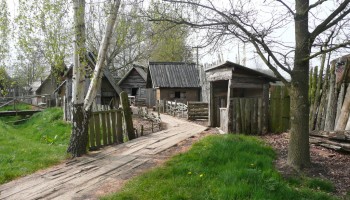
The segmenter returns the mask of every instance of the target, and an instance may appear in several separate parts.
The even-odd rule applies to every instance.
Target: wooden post
[[[114,110],[111,110],[111,118],[112,126],[111,124],[112,130],[112,143],[117,143],[117,136],[116,125],[117,127],[116,122],[116,110],[112,109]]]
[[[231,100],[230,101],[231,97],[231,91],[232,79],[229,79],[228,82],[227,99],[226,113],[227,117],[227,133],[232,132],[232,127],[233,129],[232,122],[232,115]]]
[[[208,125],[209,127],[213,127],[214,125],[214,117],[215,113],[214,108],[215,104],[214,106],[214,97],[213,88],[213,84],[214,83],[210,82],[209,94],[208,109],[209,114],[208,119]]]
[[[348,89],[347,87],[345,98],[342,106],[340,115],[336,125],[335,130],[344,130],[346,126],[348,119],[349,115],[350,97],[350,88],[348,85]]]
[[[100,127],[101,129],[100,124],[100,114],[94,114],[95,126],[95,131],[96,141],[96,145],[98,148],[101,147],[101,131]]]
[[[327,113],[326,117],[324,130],[326,131],[330,131],[334,129],[336,114],[337,101],[336,100],[337,93],[336,89],[335,76],[335,61],[332,65],[330,73],[330,79],[329,83],[330,83],[329,87],[329,91],[327,107]]]
[[[152,120],[151,125],[151,130],[153,134],[154,131],[154,124]]]
[[[143,136],[144,128],[142,124],[141,126],[140,135]]]
[[[133,124],[131,111],[128,98],[128,94],[124,91],[120,93],[120,97],[123,110],[123,114],[125,122],[126,130],[129,140],[135,139],[135,134]]]
[[[269,101],[269,83],[267,83],[263,85],[263,93],[262,102],[263,106],[262,121],[262,133],[265,134],[268,132],[268,119]]]
[[[345,89],[347,84],[343,84],[345,83],[341,84],[340,92],[339,93],[337,103],[337,108],[336,115],[335,126],[337,123],[341,112],[341,108],[343,104],[345,92]]]
[[[176,112],[177,102],[176,99],[174,104],[173,111],[173,116],[176,116]]]
[[[92,114],[90,118],[89,125],[89,135],[90,147],[96,147],[95,141],[95,137],[94,122],[94,115]]]
[[[118,110],[117,108],[116,114],[117,120],[116,118],[117,123],[116,121],[117,131],[116,129],[117,133],[117,143],[120,144],[118,143],[123,143],[123,132],[122,128],[123,124],[121,123],[123,123],[122,116],[122,110],[120,107]]]

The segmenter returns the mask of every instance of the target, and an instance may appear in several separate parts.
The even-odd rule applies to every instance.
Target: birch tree
[[[96,64],[91,82],[84,101],[85,78],[84,70],[87,64],[85,56],[86,55],[85,14],[85,0],[73,0],[74,16],[74,29],[75,33],[74,52],[73,85],[73,92],[72,96],[73,106],[73,124],[70,142],[67,152],[71,153],[73,157],[76,157],[86,153],[88,141],[88,125],[91,111],[91,105],[96,95],[97,88],[101,81],[103,69],[105,65],[105,59],[113,29],[117,16],[120,4],[120,0],[114,0],[110,11],[110,15],[108,19],[104,37],[99,50]]]
[[[225,6],[220,6],[216,1],[208,0],[204,1],[188,0],[163,0],[176,11],[178,7],[187,7],[191,12],[186,16],[179,15],[173,18],[160,17],[152,21],[169,21],[178,24],[185,24],[196,29],[206,31],[207,41],[211,43],[219,44],[224,43],[232,39],[239,40],[245,43],[251,44],[260,57],[264,62],[285,84],[289,88],[291,100],[291,111],[290,115],[291,123],[290,136],[288,152],[288,164],[297,169],[301,169],[310,165],[309,138],[309,134],[308,130],[309,124],[308,84],[309,68],[310,60],[323,54],[346,46],[350,44],[347,34],[345,33],[326,49],[321,49],[321,51],[315,51],[314,47],[324,45],[317,42],[325,40],[320,39],[324,34],[328,35],[331,28],[339,24],[349,27],[348,15],[350,12],[349,0],[336,1],[318,0],[311,3],[307,0],[286,1],[282,0],[272,1],[273,0],[266,1],[230,0],[226,2]],[[286,31],[286,27],[290,23],[294,24],[288,30],[293,29],[294,37],[294,46],[279,39],[279,36],[282,31]],[[288,82],[279,71],[283,71],[291,76],[291,82]]]

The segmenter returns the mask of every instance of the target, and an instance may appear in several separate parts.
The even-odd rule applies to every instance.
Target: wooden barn
[[[32,96],[33,94],[32,100],[32,104],[35,105],[45,105],[49,107],[54,106],[55,104],[55,99],[54,92],[56,89],[58,84],[55,77],[50,73],[46,79],[44,79],[44,81],[35,82],[32,84],[30,90]]]
[[[153,89],[151,88],[146,88],[147,76],[147,71],[148,71],[146,67],[134,64],[133,66],[124,76],[118,83],[118,84],[123,91],[127,92],[130,97],[134,98],[134,102],[136,106],[146,106],[150,107],[155,105],[155,94]]]
[[[278,79],[264,73],[227,61],[223,63],[205,70],[207,79],[210,83],[209,98],[209,126],[218,127],[225,132],[234,132],[252,134],[259,134],[267,132],[268,126],[269,85],[270,82],[278,81]]]
[[[149,62],[149,71],[147,79],[147,87],[152,88],[156,90],[156,100],[167,100],[180,102],[185,103],[188,101],[200,101],[200,91],[201,89],[199,81],[199,72],[196,67],[195,63],[173,62]]]

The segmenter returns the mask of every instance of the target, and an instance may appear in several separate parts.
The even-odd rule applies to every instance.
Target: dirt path
[[[18,200],[23,199],[97,199],[101,190],[103,194],[108,190],[112,191],[119,187],[117,184],[139,173],[140,169],[145,170],[153,166],[148,163],[155,163],[160,153],[188,138],[198,134],[206,129],[206,127],[175,118],[165,115],[161,115],[161,120],[168,124],[168,129],[136,139],[120,145],[107,147],[100,151],[90,153],[90,154],[76,159],[70,160],[65,163],[59,165],[13,181],[0,186],[0,199],[14,199]]]

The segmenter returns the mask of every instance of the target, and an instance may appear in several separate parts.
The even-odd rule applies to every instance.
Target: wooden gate
[[[117,143],[123,143],[122,120],[122,109],[117,109],[119,110],[115,110],[101,111],[93,112],[90,119],[89,128],[89,147],[93,149],[112,144]]]
[[[263,109],[262,99],[260,98],[232,98],[231,101],[231,105],[230,103],[232,110],[231,114],[232,124],[232,132],[236,133],[255,134],[261,134],[263,131]]]
[[[209,111],[208,107],[208,103],[206,102],[196,102],[191,101],[187,102],[187,111],[188,119],[191,120],[204,119],[208,119]]]

